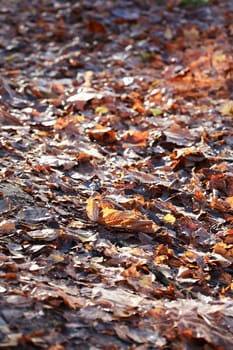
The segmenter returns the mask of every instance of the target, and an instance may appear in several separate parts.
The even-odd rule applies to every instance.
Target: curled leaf
[[[95,221],[106,226],[115,228],[124,229],[137,232],[153,233],[158,230],[158,226],[151,220],[150,220],[139,212],[134,210],[119,210],[114,208],[112,203],[102,199],[96,196],[88,199],[86,211],[87,211],[87,215],[90,220]]]
[[[98,221],[99,213],[98,201],[96,197],[89,197],[87,201],[86,211],[87,215],[90,220],[95,222]]]

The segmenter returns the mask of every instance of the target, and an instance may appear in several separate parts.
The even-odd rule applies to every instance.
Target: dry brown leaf
[[[95,222],[98,221],[99,216],[99,212],[98,201],[96,197],[89,197],[87,201],[86,211],[87,215],[90,220]]]
[[[214,252],[221,255],[227,259],[231,260],[232,262],[233,258],[233,245],[231,244],[228,245],[228,244],[222,242],[218,242],[214,247]]]
[[[225,243],[228,244],[233,244],[233,229],[230,229],[226,231],[223,238]]]
[[[138,232],[152,233],[156,232],[159,228],[152,220],[150,220],[139,212],[137,212],[134,210],[119,210],[114,208],[112,203],[107,201],[98,196],[94,197],[90,197],[87,201],[87,205],[86,210],[88,218],[91,220],[107,226],[122,229]]]
[[[47,349],[50,350],[64,350],[65,349],[63,345],[59,344],[55,344],[51,346]]]
[[[106,30],[104,25],[102,23],[95,21],[97,20],[92,19],[90,20],[86,23],[87,28],[90,32],[97,33],[104,35],[106,34]]]
[[[145,147],[147,144],[148,139],[149,135],[149,131],[147,130],[143,131],[139,130],[129,130],[124,136],[123,134],[122,141],[127,144],[129,144],[128,143],[136,145],[139,147]]]
[[[38,287],[33,290],[33,291],[32,295],[35,300],[45,301],[53,303],[59,305],[61,300],[62,301],[63,301],[65,305],[74,310],[82,306],[83,306],[83,304],[81,300],[81,298],[71,295],[58,288],[57,289],[43,288]]]
[[[87,133],[90,138],[95,140],[100,143],[107,144],[111,144],[116,142],[117,140],[115,131],[108,127],[103,127],[100,125],[99,125],[95,128],[91,129],[87,131]]]
[[[0,108],[0,121],[1,125],[21,125],[21,121],[15,116],[10,113],[6,110],[4,110],[1,106]]]
[[[226,100],[222,105],[220,109],[221,114],[224,115],[233,115],[233,101],[231,100]]]
[[[16,229],[14,221],[10,220],[3,220],[0,224],[0,233],[7,233],[14,232]]]
[[[231,197],[227,197],[225,200],[229,206],[231,210],[232,209],[233,211],[233,196],[229,196]]]
[[[127,210],[123,211],[109,208],[104,208],[101,212],[102,216],[99,221],[107,226],[115,227],[118,228],[127,229],[138,232],[142,232],[151,233],[156,232],[158,229],[157,225],[152,221],[147,219],[147,218],[140,214],[133,212],[135,211]]]

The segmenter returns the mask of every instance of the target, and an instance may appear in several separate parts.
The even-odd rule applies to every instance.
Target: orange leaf
[[[228,244],[233,244],[233,229],[230,229],[226,231],[224,235],[224,242]]]
[[[107,144],[111,144],[116,142],[117,140],[116,136],[115,131],[110,128],[106,127],[103,127],[100,125],[95,128],[91,129],[89,129],[88,132],[87,132],[90,138],[95,140],[100,143]]]
[[[215,244],[214,248],[214,252],[221,255],[227,259],[231,260],[232,262],[233,258],[233,245],[231,244],[228,245],[222,242],[219,242]]]
[[[132,231],[139,232],[153,233],[157,231],[158,229],[157,225],[151,220],[148,220],[146,217],[131,210],[127,210],[123,211],[110,208],[103,208],[101,211],[101,217],[99,221],[107,226],[130,230]]]
[[[137,130],[129,130],[122,138],[124,142],[137,145],[139,147],[145,147],[147,144],[149,133],[149,131],[147,130],[143,131]]]
[[[233,196],[229,196],[231,197],[228,197],[225,199],[227,203],[230,207],[230,209],[233,209]]]
[[[153,233],[158,230],[158,226],[151,220],[144,216],[139,212],[132,210],[119,210],[114,208],[114,204],[109,200],[103,199],[99,196],[91,197],[87,200],[87,205],[86,210],[88,218],[92,221],[94,221],[107,226],[115,228],[124,229],[137,232]]]

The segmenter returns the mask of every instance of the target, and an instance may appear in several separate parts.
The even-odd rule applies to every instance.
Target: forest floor
[[[98,349],[231,350],[233,335],[233,151],[233,2],[225,0],[206,5],[182,5],[182,1],[100,0],[67,1],[51,0],[0,0],[0,119],[1,123],[0,138],[0,215],[0,348],[8,349],[91,350]]]

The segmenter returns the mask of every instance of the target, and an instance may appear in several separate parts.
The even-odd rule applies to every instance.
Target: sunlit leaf
[[[168,213],[168,214],[165,215],[163,219],[165,223],[170,224],[174,224],[176,220],[175,216],[173,216],[173,215]]]
[[[233,115],[233,101],[231,100],[227,100],[227,102],[226,100],[222,106],[221,105],[220,112],[224,115]]]
[[[76,309],[83,305],[83,303],[82,299],[67,293],[58,287],[53,289],[50,287],[44,286],[44,288],[40,287],[35,288],[32,293],[32,295],[35,300],[46,301],[49,303],[53,304],[53,301],[56,302],[57,306],[60,304],[60,301],[65,303],[64,304],[71,309]]]
[[[31,239],[36,240],[52,241],[56,239],[58,235],[57,230],[51,229],[44,229],[40,230],[28,231],[27,234]]]
[[[148,140],[149,132],[148,130],[143,131],[135,130],[129,130],[122,138],[122,139],[124,142],[134,144],[140,147],[146,146]]]
[[[233,209],[233,196],[229,197],[228,197],[225,199],[226,201],[229,205],[232,211]]]
[[[82,102],[86,102],[95,98],[96,99],[101,99],[104,97],[103,93],[89,89],[79,89],[78,93],[69,97],[68,96],[67,102],[76,102],[80,101]]]
[[[151,233],[155,232],[159,229],[157,225],[152,221],[148,219],[143,215],[133,210],[121,210],[115,209],[113,204],[109,202],[104,200],[97,196],[98,197],[90,197],[87,201],[87,208],[86,206],[87,215],[89,219],[110,227],[114,227],[116,228],[129,230],[137,232],[141,231],[147,233]]]
[[[157,231],[158,229],[157,225],[152,221],[141,215],[132,211],[125,210],[125,211],[118,210],[109,208],[102,208],[100,222],[107,226],[115,227],[118,228],[131,230],[136,232],[140,232],[140,231],[148,233],[152,233]]]
[[[99,126],[98,127],[91,129],[90,128],[87,132],[89,136],[90,137],[94,139],[98,142],[104,143],[105,144],[109,144],[113,143],[117,141],[117,139],[115,131],[110,128]]]
[[[232,281],[233,241],[233,210],[232,47],[233,28],[232,19],[232,1],[204,0],[146,0],[24,1],[2,0],[0,8],[1,29],[0,58],[0,178],[0,268],[0,347],[6,349],[37,348],[53,350],[76,349],[144,349],[215,350],[232,349],[233,330]]]
[[[227,259],[233,261],[233,246],[232,244],[228,244],[221,242],[219,242],[215,244],[214,248],[214,252],[221,255]]]
[[[86,211],[87,213],[88,218],[92,221],[97,222],[99,218],[99,210],[98,199],[94,197],[89,197],[87,201]]]
[[[100,106],[96,107],[95,112],[98,114],[102,114],[100,115],[108,113],[109,109],[105,106]]]
[[[150,108],[150,112],[151,112],[153,116],[161,115],[162,113],[161,109],[157,108]]]
[[[164,32],[164,36],[167,40],[171,40],[173,37],[173,33],[171,29],[170,28],[166,28]]]

